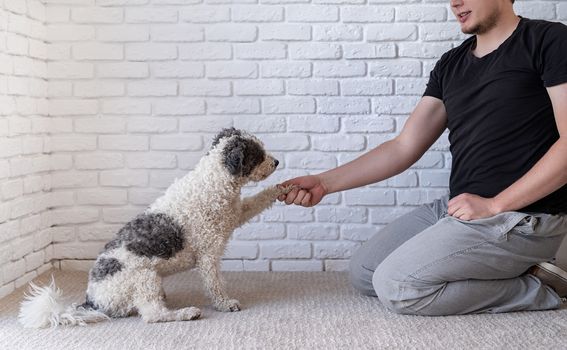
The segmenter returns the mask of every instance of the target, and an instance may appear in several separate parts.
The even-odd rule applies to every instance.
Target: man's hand
[[[305,176],[299,177],[284,182],[279,186],[285,186],[294,185],[294,188],[288,194],[279,196],[277,200],[282,201],[289,205],[292,204],[300,205],[306,207],[310,207],[318,204],[321,200],[328,192],[325,186],[319,177],[314,175]]]
[[[463,193],[451,199],[448,203],[448,214],[456,218],[467,221],[494,216],[500,212],[496,207],[495,200],[492,198],[484,198],[477,195],[467,193]]]

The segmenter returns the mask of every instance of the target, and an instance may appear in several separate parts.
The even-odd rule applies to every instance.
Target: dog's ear
[[[233,127],[229,128],[224,128],[220,133],[215,136],[212,143],[212,148],[213,148],[219,143],[222,138],[230,137],[234,135],[239,136],[243,135],[241,131],[236,129]]]
[[[223,152],[224,156],[224,163],[226,167],[231,175],[241,175],[243,171],[246,145],[240,137],[236,137],[227,144]]]

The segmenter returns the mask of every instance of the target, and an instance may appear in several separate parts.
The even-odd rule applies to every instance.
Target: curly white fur
[[[214,307],[221,311],[238,311],[241,307],[238,300],[230,298],[226,293],[220,277],[220,261],[231,233],[238,227],[271,206],[279,195],[290,192],[291,188],[270,187],[251,197],[240,199],[241,188],[250,181],[260,181],[268,177],[276,168],[278,162],[263,149],[263,144],[255,137],[239,130],[232,129],[223,131],[207,155],[202,158],[194,170],[174,183],[144,212],[139,221],[133,220],[123,228],[114,241],[109,242],[91,270],[87,292],[87,298],[82,311],[60,304],[60,293],[54,284],[43,288],[32,285],[32,293],[22,304],[19,321],[27,327],[43,327],[56,324],[80,324],[103,319],[98,317],[99,313],[113,317],[125,317],[137,312],[145,322],[160,322],[197,319],[201,311],[194,306],[172,311],[165,306],[165,295],[162,288],[162,277],[174,273],[196,267],[199,271]],[[98,313],[90,313],[95,308]]]

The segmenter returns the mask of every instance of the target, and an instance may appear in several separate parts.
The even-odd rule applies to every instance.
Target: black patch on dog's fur
[[[212,143],[212,147],[214,147],[219,143],[222,138],[229,137],[234,136],[232,135],[241,136],[242,132],[233,127],[231,128],[226,128],[222,130],[219,134],[215,136]]]
[[[117,238],[115,239],[114,239],[105,244],[104,249],[104,251],[109,251],[117,248],[121,246],[121,241]]]
[[[182,227],[167,215],[159,213],[160,214],[141,214],[124,226],[117,234],[117,238],[107,244],[105,248],[115,248],[124,243],[126,249],[139,256],[152,257],[159,257],[165,259],[169,259],[184,248],[184,237]]]
[[[98,308],[90,298],[88,294],[87,293],[85,302],[77,307],[78,308],[82,308],[87,310],[91,309],[93,310],[97,310]]]
[[[94,281],[99,281],[103,279],[107,276],[111,276],[118,272],[122,270],[122,265],[116,258],[111,258],[99,257],[90,272],[90,278]]]
[[[265,157],[265,153],[260,145],[256,142],[250,139],[236,137],[228,142],[223,152],[224,159],[224,163],[229,172],[233,175],[249,176],[255,167],[264,161]]]

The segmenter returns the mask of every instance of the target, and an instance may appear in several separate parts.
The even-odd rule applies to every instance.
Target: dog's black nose
[[[275,168],[276,167],[277,167],[279,163],[280,162],[276,159],[274,159]]]

